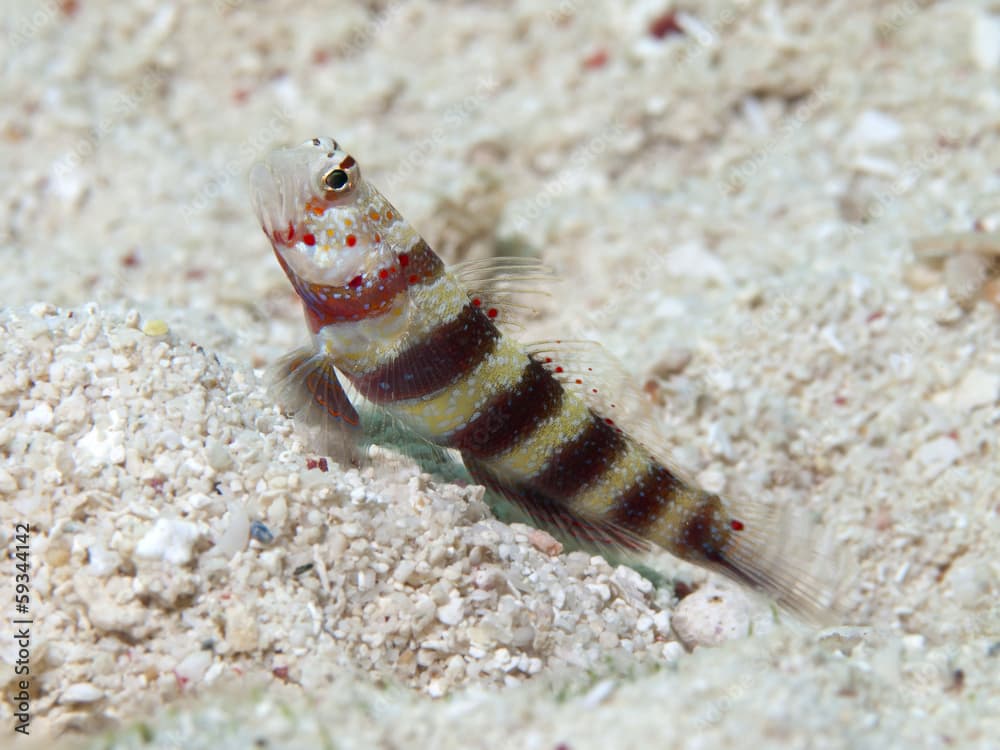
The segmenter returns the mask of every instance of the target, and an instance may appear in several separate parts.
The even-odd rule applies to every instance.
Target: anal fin
[[[634,554],[648,551],[651,546],[648,541],[637,536],[619,525],[605,519],[584,517],[574,512],[563,503],[525,485],[507,481],[482,462],[463,454],[463,462],[474,480],[513,503],[528,516],[536,525],[600,554]]]

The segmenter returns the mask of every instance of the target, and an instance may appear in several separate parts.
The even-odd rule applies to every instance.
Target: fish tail
[[[832,624],[841,620],[844,614],[842,594],[854,580],[854,571],[844,560],[838,560],[816,532],[809,520],[799,509],[756,502],[735,504],[723,501],[716,495],[700,491],[701,505],[683,526],[682,556],[710,567],[772,599],[775,603],[804,620],[821,625]]]

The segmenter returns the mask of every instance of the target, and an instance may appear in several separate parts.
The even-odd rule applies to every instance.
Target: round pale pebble
[[[671,618],[673,628],[681,642],[689,649],[699,646],[716,646],[726,641],[746,636],[749,632],[750,620],[748,604],[746,598],[736,590],[722,588],[711,582],[681,600]]]

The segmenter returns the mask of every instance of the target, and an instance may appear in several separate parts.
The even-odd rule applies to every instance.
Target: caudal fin
[[[842,555],[836,555],[831,539],[824,539],[807,517],[798,509],[754,503],[741,506],[732,513],[734,528],[723,548],[717,566],[724,574],[761,592],[795,615],[814,624],[829,625],[843,622],[845,614],[844,595],[856,580],[856,567]]]

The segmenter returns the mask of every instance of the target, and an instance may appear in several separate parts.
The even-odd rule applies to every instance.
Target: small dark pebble
[[[964,687],[965,679],[964,671],[961,669],[957,669],[953,671],[952,678],[952,682],[948,689],[955,692],[961,692]]]
[[[658,39],[662,39],[669,35],[678,34],[684,34],[683,30],[677,21],[676,12],[671,10],[662,14],[651,22],[648,29],[651,36]]]
[[[274,540],[274,534],[261,522],[256,520],[251,523],[250,530],[250,537],[264,545],[270,545]]]
[[[679,600],[685,598],[693,592],[693,588],[686,583],[677,580],[674,585],[674,595]]]
[[[306,468],[309,470],[314,469],[318,469],[324,472],[328,472],[328,463],[326,458],[324,457],[317,459],[306,459]]]
[[[293,572],[293,576],[297,576],[308,571],[313,568],[314,564],[312,563],[306,563],[295,568]]]

